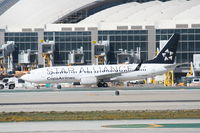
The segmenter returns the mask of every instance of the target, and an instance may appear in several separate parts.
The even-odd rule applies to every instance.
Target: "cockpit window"
[[[25,83],[25,81],[21,79],[18,79],[18,83]]]
[[[27,74],[32,74],[29,72],[31,71],[27,72]]]

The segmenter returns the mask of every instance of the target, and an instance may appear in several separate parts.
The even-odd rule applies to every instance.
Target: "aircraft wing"
[[[96,75],[96,78],[99,79],[108,79],[113,78],[119,76],[121,76],[122,72],[121,73],[119,72],[117,73],[112,73],[106,74]]]

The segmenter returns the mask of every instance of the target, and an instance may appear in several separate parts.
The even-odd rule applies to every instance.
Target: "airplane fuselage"
[[[137,64],[126,64],[122,65],[95,65],[75,66],[69,66],[49,67],[37,69],[30,71],[30,73],[26,75],[26,81],[29,81],[35,83],[66,83],[81,82],[87,80],[93,80],[95,85],[97,81],[95,82],[94,78],[103,75],[105,75],[103,79],[111,81],[126,81],[145,78],[161,74],[169,70],[165,68],[165,66],[169,66],[171,64],[142,64],[141,69],[140,67],[139,71],[134,71],[137,65]],[[113,78],[112,75],[116,75]],[[107,76],[109,78],[106,78],[106,74]]]

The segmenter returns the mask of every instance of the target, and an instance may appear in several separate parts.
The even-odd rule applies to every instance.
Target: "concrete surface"
[[[195,90],[189,89],[191,90],[121,90],[119,96],[115,96],[115,91],[66,91],[62,92],[58,91],[46,92],[8,92],[0,93],[0,112],[11,112],[26,111],[30,112],[35,111],[86,111],[117,110],[169,110],[192,109],[200,109],[200,90]]]
[[[159,128],[155,127],[137,128],[109,128],[104,126],[109,125],[130,124],[148,124],[152,125],[165,124],[172,124],[187,123],[200,124],[200,120],[199,119],[195,120],[187,120],[181,119],[183,120],[170,119],[172,120],[127,120],[107,121],[65,121],[45,122],[20,122],[4,123],[0,123],[0,133],[16,133],[20,132],[27,133],[32,133],[36,132],[45,133],[49,132],[54,133],[64,133],[68,132],[73,133],[121,133],[134,133],[132,132],[139,133],[150,133],[179,133],[198,133],[200,132],[200,128],[199,127],[193,128],[195,127],[183,128]]]

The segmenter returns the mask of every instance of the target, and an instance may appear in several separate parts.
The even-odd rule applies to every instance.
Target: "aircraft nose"
[[[30,79],[27,77],[30,77],[26,74],[22,76],[21,79],[25,81],[28,81]]]

